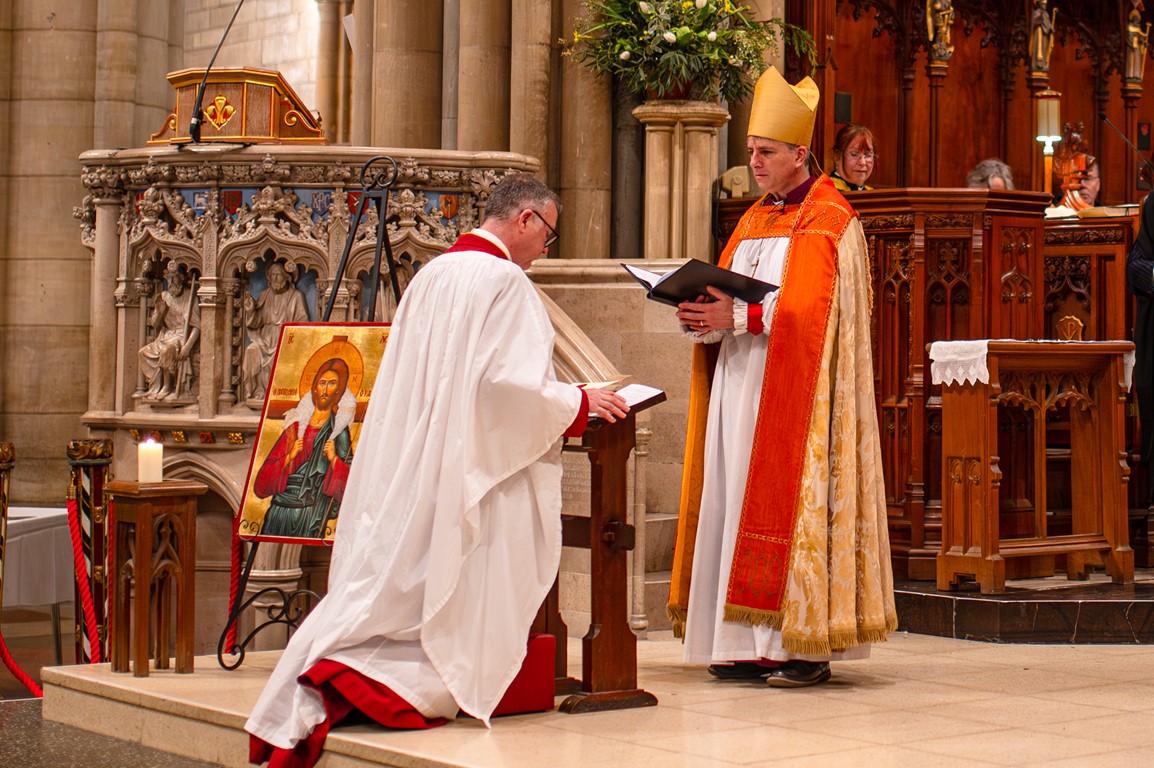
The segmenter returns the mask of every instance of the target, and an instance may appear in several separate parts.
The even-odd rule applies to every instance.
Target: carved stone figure
[[[147,396],[155,400],[173,400],[186,393],[186,387],[190,387],[193,376],[191,355],[198,342],[200,334],[200,314],[194,288],[190,290],[186,285],[189,279],[185,271],[174,262],[170,262],[165,272],[167,287],[153,299],[149,322],[155,337],[138,351],[139,366],[149,385]]]
[[[266,271],[269,284],[255,300],[247,290],[244,294],[244,309],[248,331],[249,343],[245,349],[242,362],[242,393],[247,402],[262,401],[266,391],[282,324],[289,322],[304,322],[309,320],[304,295],[294,286],[293,275],[283,263],[277,262],[269,265]]]
[[[1142,25],[1140,12],[1136,6],[1130,11],[1126,30],[1125,75],[1125,81],[1138,83],[1142,81],[1151,24]]]
[[[1030,23],[1030,66],[1032,72],[1048,72],[1050,56],[1053,48],[1053,37],[1057,8],[1053,9],[1052,14],[1047,12],[1047,0],[1035,0]]]

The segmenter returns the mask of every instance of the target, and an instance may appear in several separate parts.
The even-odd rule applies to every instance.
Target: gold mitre
[[[795,86],[789,84],[775,68],[771,66],[761,76],[756,84],[747,135],[777,140],[788,144],[810,146],[820,92],[813,80],[807,76]]]

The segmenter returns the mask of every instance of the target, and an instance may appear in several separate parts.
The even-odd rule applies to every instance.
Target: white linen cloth
[[[689,333],[697,342],[721,342],[710,398],[708,420],[710,425],[705,446],[705,472],[700,516],[695,547],[683,656],[688,663],[707,663],[765,658],[778,660],[799,659],[817,661],[868,658],[870,646],[864,643],[825,658],[786,652],[782,647],[781,632],[767,625],[726,622],[723,618],[727,589],[739,525],[760,400],[776,293],[772,292],[763,301],[763,333],[712,331],[703,334]],[[736,248],[730,269],[781,286],[789,238],[744,239]]]
[[[74,570],[71,541],[67,519],[67,509],[61,508],[9,507],[3,567],[2,604],[4,608],[51,605],[74,601]]]
[[[445,253],[422,268],[408,287],[396,317],[359,440],[337,528],[327,594],[293,636],[245,728],[274,746],[289,748],[325,718],[320,695],[296,683],[297,676],[323,658],[332,659],[388,686],[428,717],[454,717],[458,708],[486,722],[521,665],[531,621],[555,578],[561,552],[560,436],[577,415],[581,400],[579,389],[556,381],[552,363],[553,329],[532,283],[517,265],[482,252]]]
[[[974,340],[938,341],[931,344],[930,351],[932,384],[939,385],[989,383],[989,372],[987,362],[989,339]],[[1128,391],[1131,387],[1135,357],[1134,352],[1128,352],[1123,356],[1124,374],[1124,389]],[[1089,344],[1108,343],[1112,342],[1082,341],[1048,340],[1032,340],[1032,343]],[[1004,339],[1001,341],[1021,341],[1012,339]]]

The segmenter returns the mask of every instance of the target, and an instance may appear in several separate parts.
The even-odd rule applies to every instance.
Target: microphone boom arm
[[[245,0],[240,0],[205,70],[197,90],[189,125],[189,136],[192,143],[199,144],[201,139],[202,112],[203,102],[208,76],[223,45]]]
[[[1142,161],[1146,169],[1154,179],[1154,164],[1126,137],[1124,133],[1113,124],[1108,118],[1105,112],[1099,112],[1098,117],[1110,127],[1123,141]]]

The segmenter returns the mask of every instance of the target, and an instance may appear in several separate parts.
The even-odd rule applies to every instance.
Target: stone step
[[[222,670],[213,656],[196,657],[194,674],[176,674],[170,670],[153,670],[147,678],[112,672],[108,663],[44,668],[43,720],[113,737],[224,768],[248,768],[249,738],[243,727],[279,657],[280,651],[248,652],[243,663],[233,671]],[[393,731],[375,726],[357,725],[335,729],[327,738],[320,764],[332,768],[444,768],[458,765],[479,768],[529,768],[546,764],[558,768],[586,768],[591,765],[655,765],[679,758],[678,753],[653,749],[643,754],[622,741],[585,735],[577,719],[614,717],[610,715],[571,715],[555,711],[495,718],[493,730],[465,717],[442,728],[423,731]],[[638,683],[676,701],[689,699],[700,684],[688,671],[675,683],[670,682],[667,660],[678,648],[668,636],[651,637],[638,645]],[[568,644],[569,674],[578,678],[582,673],[582,639],[573,637]],[[13,762],[0,759],[0,766],[64,765],[53,761]],[[7,756],[8,742],[0,742],[0,756]],[[93,765],[112,765],[100,761],[104,753],[95,755]]]

